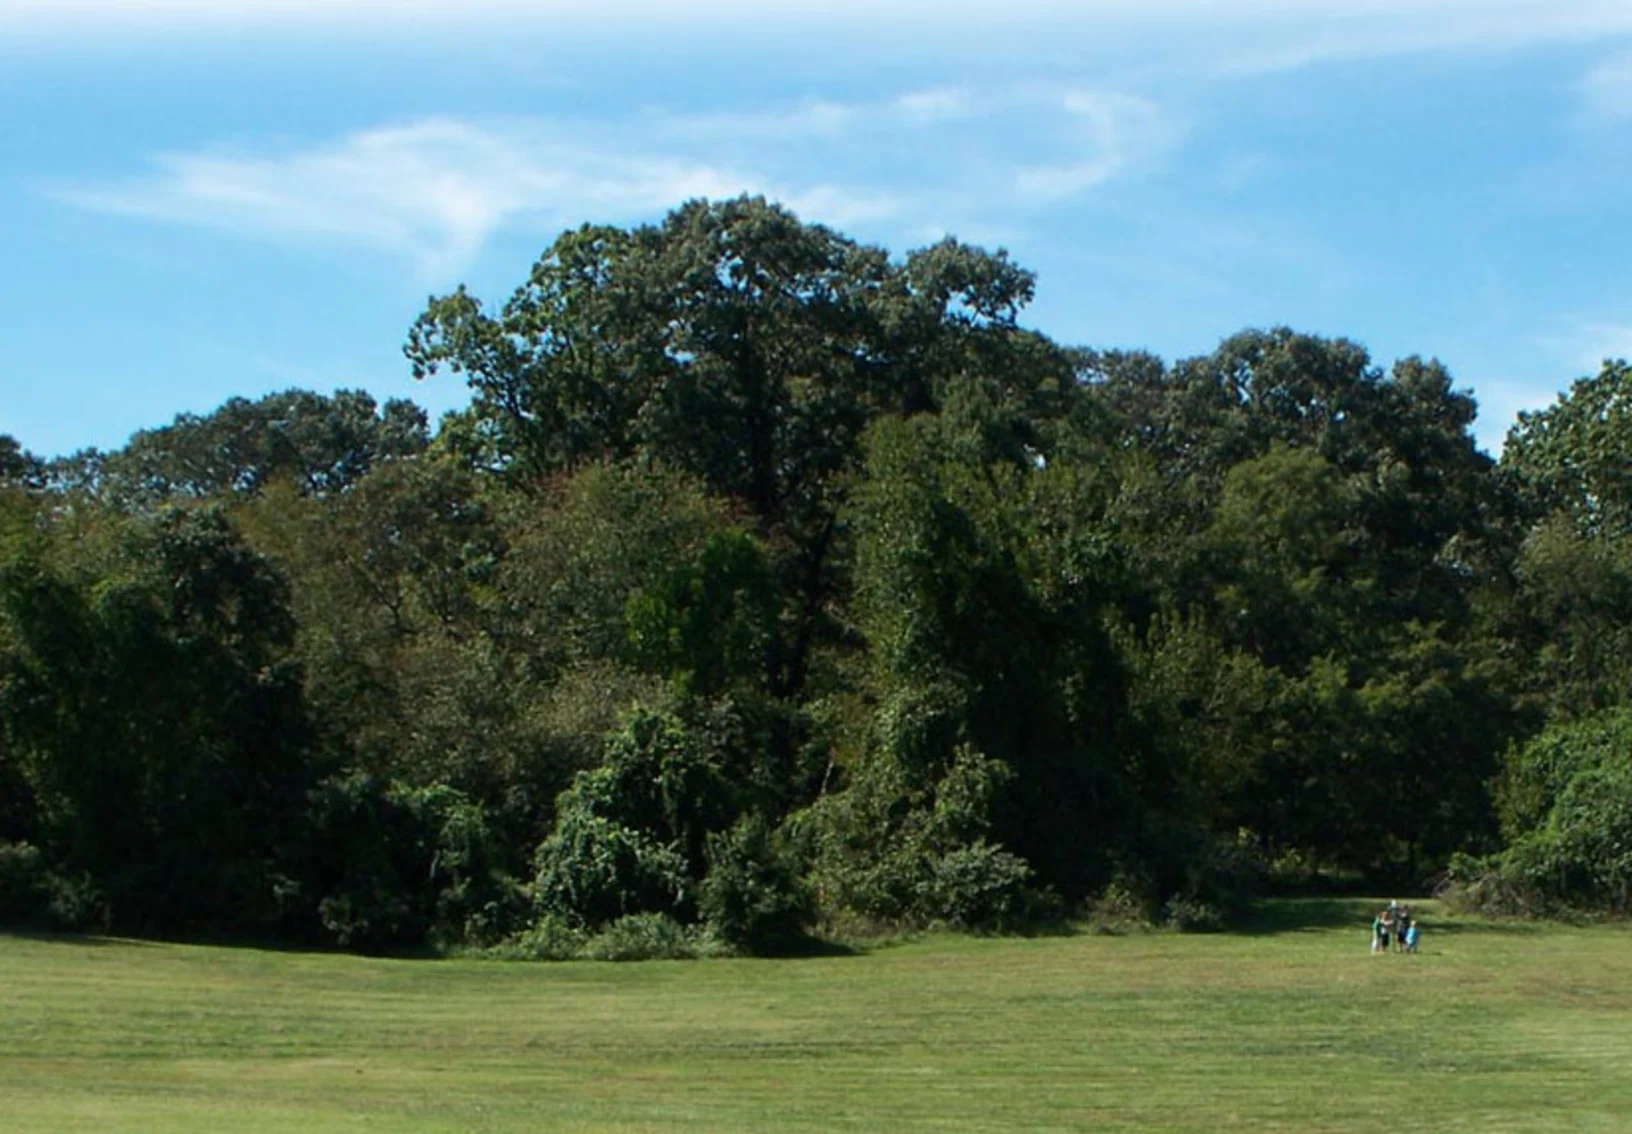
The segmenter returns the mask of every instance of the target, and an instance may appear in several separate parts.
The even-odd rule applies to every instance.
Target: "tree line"
[[[1259,885],[1454,883],[1470,900],[1509,910],[1625,909],[1632,864],[1632,368],[1616,361],[1515,425],[1497,462],[1473,441],[1474,402],[1438,362],[1408,357],[1383,370],[1358,344],[1277,329],[1239,333],[1198,359],[1067,347],[1020,322],[1036,280],[1006,255],[947,240],[899,258],[751,198],[686,204],[655,225],[565,232],[499,309],[460,290],[430,302],[404,347],[416,377],[468,382],[471,402],[436,426],[410,402],[291,390],[135,434],[124,448],[45,461],[0,438],[0,921],[15,925],[302,941],[363,949],[532,942],[542,952],[610,930],[774,952],[824,932],[931,923],[1002,929],[1068,915],[1107,892],[1182,927],[1220,926]]]

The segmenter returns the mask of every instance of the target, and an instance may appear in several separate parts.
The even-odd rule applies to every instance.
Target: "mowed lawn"
[[[939,936],[850,956],[787,960],[542,964],[469,960],[396,960],[104,940],[51,940],[0,936],[0,1131],[585,1131],[969,1130],[1632,1131],[1632,932],[1624,927],[1517,927],[1432,915],[1420,956],[1368,956],[1364,903],[1311,902],[1276,905],[1261,932],[1211,936],[1151,935],[992,939]]]

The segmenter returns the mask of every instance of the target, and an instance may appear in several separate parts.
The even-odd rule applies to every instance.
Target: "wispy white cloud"
[[[1073,197],[1102,184],[1128,168],[1134,162],[1157,153],[1172,141],[1174,134],[1154,102],[1122,93],[1073,90],[1065,93],[1059,104],[1080,131],[1080,151],[1067,160],[1025,166],[1017,171],[1016,184],[1023,198],[1047,202]]]
[[[481,122],[446,116],[369,129],[305,148],[252,152],[213,149],[156,155],[147,173],[110,183],[54,186],[50,195],[81,208],[165,222],[209,227],[259,238],[344,242],[407,259],[426,277],[441,280],[464,269],[496,232],[513,226],[553,230],[590,220],[620,222],[649,218],[686,199],[760,193],[782,200],[807,218],[841,227],[894,225],[897,230],[976,228],[993,207],[1047,207],[1092,190],[1151,157],[1173,134],[1152,102],[1121,93],[1030,88],[988,93],[978,112],[1022,121],[1027,130],[966,129],[977,104],[960,88],[939,88],[855,103],[822,101],[736,114],[692,115],[650,112],[611,122],[530,119]],[[1058,157],[1035,161],[1038,148]]]
[[[1450,51],[1505,51],[1565,42],[1590,42],[1632,36],[1632,5],[1620,0],[1317,0],[1307,4],[1252,5],[1256,13],[1223,17],[1217,26],[1226,34],[1226,41],[1215,53],[1214,73],[1227,76],[1247,76],[1299,69],[1333,61]]]
[[[606,153],[523,126],[484,127],[456,119],[443,118],[359,132],[334,143],[292,153],[255,155],[218,152],[159,155],[151,175],[110,186],[58,188],[56,197],[95,210],[266,236],[336,238],[409,257],[429,276],[462,267],[499,226],[528,213],[562,225],[590,215],[621,217],[645,212],[691,197],[740,192],[746,180],[721,167],[672,157]]]

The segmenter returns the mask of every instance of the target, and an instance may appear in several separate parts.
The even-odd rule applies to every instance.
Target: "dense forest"
[[[1438,362],[1408,357],[1384,370],[1358,344],[1279,329],[1244,331],[1198,359],[1064,346],[1021,322],[1036,281],[1005,255],[947,240],[897,259],[757,199],[688,203],[654,226],[583,228],[560,236],[501,309],[459,291],[430,302],[404,347],[416,377],[469,383],[470,404],[434,427],[413,403],[292,390],[135,434],[124,449],[45,460],[0,437],[0,924],[330,944],[359,949],[565,941],[606,930],[697,935],[749,952],[796,948],[813,934],[937,923],[1002,930],[1070,916],[1107,894],[1182,928],[1223,925],[1257,886],[1449,884],[1490,909],[1626,911],[1632,864],[1632,367],[1614,361],[1514,427],[1497,462],[1474,444],[1475,404]]]

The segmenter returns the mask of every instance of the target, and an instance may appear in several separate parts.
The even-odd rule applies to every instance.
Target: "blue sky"
[[[639,223],[690,197],[765,192],[815,220],[901,253],[948,233],[1006,248],[1040,276],[1029,322],[1064,342],[1193,356],[1242,327],[1279,325],[1361,341],[1382,364],[1411,353],[1439,357],[1480,401],[1479,439],[1494,453],[1518,410],[1543,406],[1603,358],[1632,352],[1632,0],[1041,0],[841,3],[301,0],[0,0],[0,376],[0,428],[45,455],[122,444],[133,430],[293,385],[410,396],[438,412],[465,400],[457,378],[412,382],[399,347],[426,298],[460,284],[500,303],[555,233],[587,220]]]

